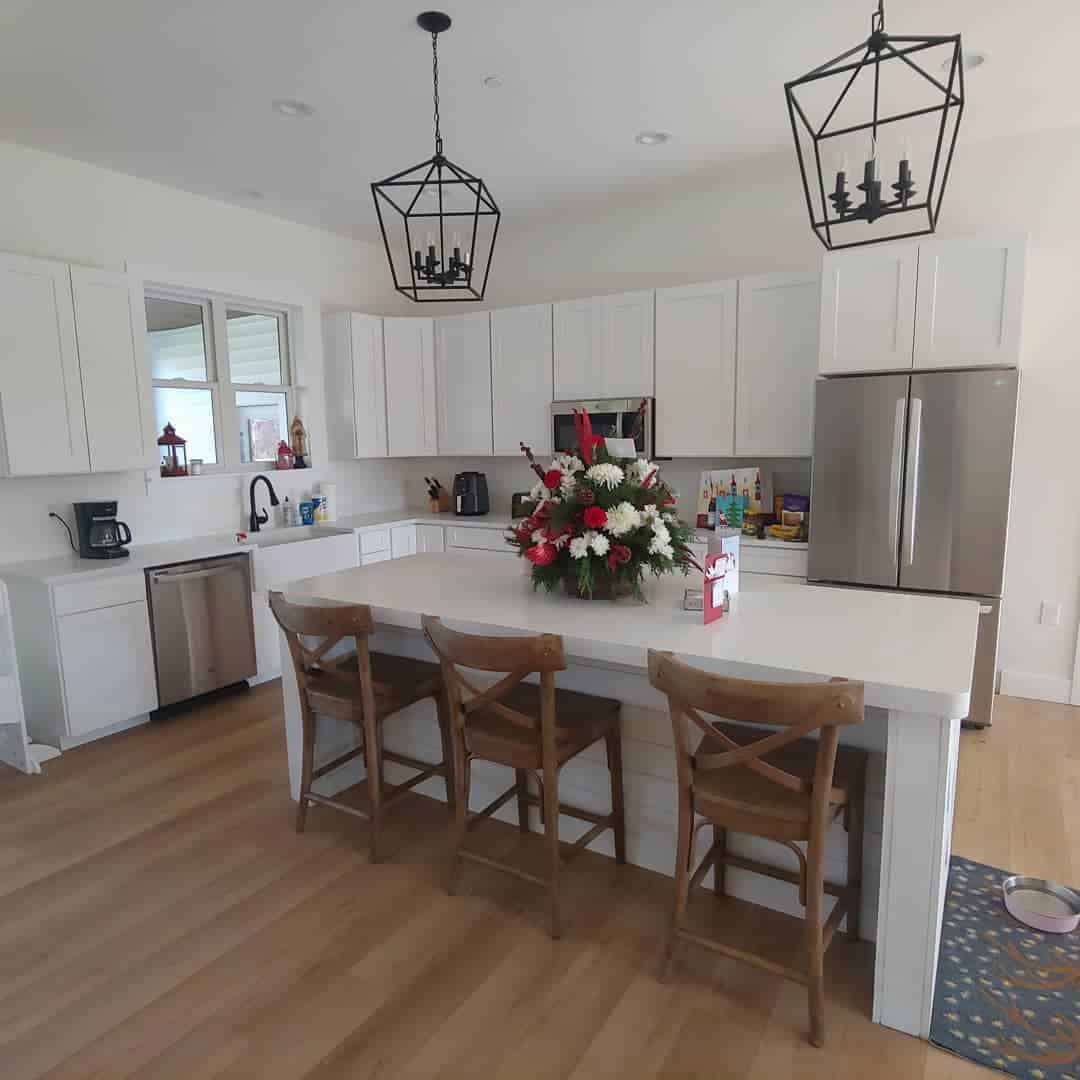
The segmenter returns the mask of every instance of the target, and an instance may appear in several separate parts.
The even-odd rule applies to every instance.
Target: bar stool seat
[[[468,753],[488,760],[499,761],[516,768],[539,770],[543,767],[542,747],[535,732],[513,722],[492,708],[480,708],[471,714],[464,734]],[[557,709],[555,731],[556,758],[560,765],[619,727],[620,701],[559,689],[556,693]],[[510,709],[532,717],[539,717],[543,708],[540,686],[522,683],[500,698],[500,703]]]
[[[439,665],[432,662],[377,652],[369,652],[377,721],[381,722],[386,717],[426,698],[437,697],[442,691],[442,675]],[[313,709],[317,712],[348,721],[352,720],[359,660],[354,651],[336,659],[336,670],[332,672],[316,671],[308,675],[308,693]]]
[[[812,791],[818,748],[817,740],[801,739],[762,755],[758,759],[802,781],[801,792],[782,787],[746,766],[721,769],[696,769],[694,776],[694,794],[702,812],[715,820],[730,814],[755,818],[753,827],[739,829],[786,841],[810,840],[811,804],[808,798]],[[863,793],[867,760],[866,750],[838,744],[829,802],[832,808],[845,807]],[[755,739],[772,733],[743,725],[713,721],[712,727],[740,745],[747,745]],[[731,747],[710,736],[705,736],[697,747],[696,756],[725,754]],[[767,807],[768,817],[761,813]]]

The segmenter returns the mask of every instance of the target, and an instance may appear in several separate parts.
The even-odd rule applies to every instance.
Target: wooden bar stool
[[[701,671],[663,652],[649,651],[649,681],[668,697],[677,758],[679,818],[675,908],[661,978],[668,977],[677,941],[688,940],[807,985],[811,1043],[824,1045],[824,955],[842,918],[847,915],[849,937],[858,938],[861,885],[866,752],[838,744],[839,727],[863,721],[864,684],[842,680],[813,684],[777,684],[739,680]],[[715,866],[714,888],[718,895],[724,892],[724,866],[734,866],[796,884],[805,910],[806,966],[788,967],[687,930],[685,920],[689,892]],[[725,839],[728,829],[784,843],[799,857],[798,874],[729,853]],[[840,817],[848,834],[847,883],[841,887],[824,881],[825,844],[828,828]],[[693,843],[698,827],[713,824],[713,844],[698,868],[693,871]],[[715,716],[781,728],[770,731],[706,720],[699,710]],[[690,750],[689,720],[704,734],[695,751]],[[827,919],[823,919],[824,893],[838,897]],[[818,740],[805,737],[820,731]],[[695,813],[704,819],[695,826]]]
[[[576,855],[608,828],[613,830],[617,864],[626,862],[619,701],[554,688],[554,672],[566,669],[562,638],[554,635],[527,637],[495,637],[468,635],[446,628],[438,618],[423,616],[424,632],[441,662],[450,708],[455,784],[455,815],[447,888],[453,893],[463,859],[500,869],[547,888],[549,897],[550,932],[553,939],[561,936],[559,882],[561,862]],[[529,832],[528,805],[540,806],[548,851],[548,875],[546,879],[463,848],[467,831],[516,796],[520,831]],[[601,739],[605,740],[611,784],[612,812],[606,815],[563,805],[558,796],[559,769],[570,759]],[[515,784],[484,808],[470,816],[468,806],[471,761],[478,758],[514,768]],[[592,828],[562,853],[557,827],[560,813],[592,824]],[[484,690],[462,674],[461,668],[506,675]],[[526,780],[530,771],[539,778],[542,799],[530,794]],[[531,673],[539,673],[539,686],[521,681]]]
[[[303,832],[309,802],[324,805],[370,821],[370,861],[377,862],[380,830],[385,813],[396,800],[432,775],[445,776],[448,802],[453,805],[454,791],[448,709],[442,674],[436,663],[370,651],[368,639],[375,626],[368,605],[315,606],[289,603],[280,592],[270,592],[270,607],[288,642],[298,686],[302,720],[302,771],[296,829]],[[442,746],[442,760],[434,764],[384,749],[382,735],[386,719],[426,697],[435,699]],[[370,807],[369,813],[312,791],[312,782],[361,754],[365,762]],[[361,733],[361,745],[315,769],[316,713],[353,723]],[[383,758],[417,770],[416,774],[397,786],[387,787],[382,782]],[[353,638],[354,650],[330,659],[327,655],[339,643]],[[319,639],[313,646],[304,642],[312,638]]]

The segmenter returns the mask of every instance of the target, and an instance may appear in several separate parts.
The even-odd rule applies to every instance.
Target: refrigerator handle
[[[905,410],[907,402],[906,398],[901,398],[896,401],[891,457],[889,502],[890,522],[889,538],[892,554],[892,561],[895,566],[898,556],[900,515],[902,463],[902,442]]]
[[[908,434],[906,477],[907,503],[904,516],[905,539],[904,544],[907,551],[906,564],[912,566],[915,556],[919,487],[919,467],[921,444],[921,425],[922,399],[912,396]]]

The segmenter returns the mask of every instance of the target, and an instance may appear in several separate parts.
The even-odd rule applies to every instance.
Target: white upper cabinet
[[[738,283],[733,281],[658,290],[655,295],[656,370],[655,377],[656,415],[656,453],[663,457],[729,455],[734,453],[736,381],[736,322]]]
[[[386,377],[388,451],[391,457],[434,456],[437,452],[436,387],[433,320],[429,318],[396,317],[383,319]]]
[[[821,279],[818,273],[765,275],[739,280],[735,453],[739,455],[808,456],[812,454],[813,409],[818,351]]]
[[[654,293],[650,290],[577,301],[560,302],[553,305],[554,379],[556,400],[652,396],[654,392]]]
[[[491,455],[493,451],[492,434],[492,386],[490,320],[487,312],[475,312],[463,315],[435,319],[435,351],[438,410],[438,453],[446,455]]]
[[[979,238],[970,240],[936,239],[919,245],[918,294],[915,326],[914,367],[933,368],[1018,364],[1024,281],[1025,244],[1021,239]]]
[[[121,273],[72,265],[71,281],[91,472],[141,470],[152,466],[156,459],[150,383],[146,343],[145,312],[141,282]]]
[[[380,317],[349,312],[326,314],[324,321],[325,382],[330,456],[336,459],[359,458],[384,458],[388,455],[386,389],[383,338],[383,321]]]
[[[904,370],[912,368],[919,250],[916,244],[887,244],[854,251],[832,252],[824,257],[822,267],[820,344],[819,371],[824,374],[864,371]]]
[[[540,455],[552,452],[552,426],[550,406],[554,398],[552,349],[552,306],[547,304],[491,311],[491,369],[494,454],[513,456],[519,454],[519,443],[523,442]]]
[[[89,459],[76,340],[69,266],[63,263],[5,254],[0,255],[0,470],[4,475],[21,476],[80,473],[89,470]]]

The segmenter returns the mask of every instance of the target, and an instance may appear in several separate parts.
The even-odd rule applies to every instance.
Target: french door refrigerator
[[[991,722],[995,680],[1000,601],[1002,593],[1018,384],[1017,370],[971,370],[828,378],[817,381],[808,577],[814,582],[963,596],[979,600],[981,615],[968,723],[984,727]]]

